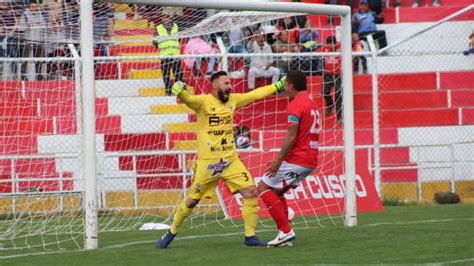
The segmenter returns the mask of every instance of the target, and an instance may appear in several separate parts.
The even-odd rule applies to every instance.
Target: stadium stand
[[[380,89],[381,144],[399,144],[397,148],[382,148],[381,153],[381,165],[406,166],[410,169],[382,170],[383,193],[387,195],[400,190],[409,191],[402,195],[411,200],[416,200],[416,181],[427,174],[412,167],[420,163],[435,160],[432,149],[417,148],[414,144],[424,141],[428,144],[436,144],[437,140],[403,138],[412,131],[435,130],[442,132],[448,130],[474,132],[474,71],[462,70],[465,63],[456,60],[455,69],[449,72],[432,72],[421,66],[403,73],[396,73],[381,57],[379,82],[389,78],[392,86]],[[195,117],[172,96],[165,96],[160,68],[158,60],[127,61],[120,62],[98,63],[96,67],[97,91],[96,105],[98,150],[104,152],[150,151],[176,149],[189,150],[195,148]],[[1,81],[0,126],[0,155],[48,154],[75,150],[77,126],[75,85],[73,81]],[[145,175],[137,179],[137,189],[179,188],[183,186],[182,179],[171,176],[157,179],[152,174],[175,173],[192,166],[192,159],[182,166],[175,155],[146,155],[133,157],[124,155],[116,158],[106,158],[104,163],[124,176]],[[402,0],[401,7],[384,9],[387,24],[380,27],[387,31],[389,41],[400,39],[410,33],[402,29],[409,28],[415,30],[425,22],[436,21],[470,4],[470,0],[453,0],[437,8],[432,7],[412,8],[409,0]],[[274,96],[276,100],[258,103],[236,114],[236,119],[252,128],[252,139],[261,144],[264,150],[281,147],[281,142],[265,141],[284,134],[286,117],[274,113],[275,107],[286,109],[286,98]],[[20,178],[53,177],[72,178],[78,164],[67,163],[68,159],[32,159],[16,160],[14,168],[11,160],[3,159],[0,163],[0,179],[8,179],[13,170]],[[354,82],[356,145],[369,145],[373,143],[371,75],[355,75]],[[114,24],[114,40],[148,39],[152,37],[153,31],[146,20],[132,20],[131,11],[123,6],[116,6],[117,15]],[[144,55],[157,53],[150,41],[137,42],[123,42],[110,46],[110,55]],[[72,190],[72,181],[50,181],[42,184],[43,191]],[[312,16],[313,26],[320,29],[320,39],[324,40],[332,31],[322,19]],[[204,91],[208,83],[204,80],[190,80],[191,73],[189,69],[184,75],[197,93]],[[112,203],[115,196],[129,198],[116,207],[126,207],[132,204],[134,198],[125,192],[110,192],[107,197]],[[247,91],[245,78],[233,79],[235,92]],[[320,86],[312,86],[311,92],[317,102],[323,107]],[[140,203],[146,206],[152,203],[157,196],[144,193]],[[465,189],[468,184],[458,183],[461,196],[474,198],[474,194]],[[0,183],[0,192],[11,192],[12,188],[10,183]],[[20,191],[34,187],[34,183],[19,182]],[[309,84],[322,84],[321,76],[311,76]],[[473,18],[460,16],[454,23],[465,23]],[[328,119],[324,128],[333,128],[336,121]],[[247,112],[257,115],[252,121],[246,121]],[[460,150],[472,148],[468,146],[458,146]],[[445,186],[449,186],[448,182],[440,181]],[[124,109],[124,97],[128,105]],[[434,188],[426,187],[427,193]],[[324,1],[315,1],[305,1],[319,3]]]

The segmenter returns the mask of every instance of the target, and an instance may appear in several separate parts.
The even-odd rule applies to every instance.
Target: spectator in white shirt
[[[258,77],[272,77],[272,84],[278,81],[280,73],[279,69],[273,66],[273,55],[269,55],[267,56],[257,56],[251,57],[251,61],[250,68],[248,72],[248,86],[249,90],[255,89],[255,79]],[[255,36],[255,40],[253,43],[253,54],[272,54],[272,49],[269,44],[265,40],[265,36],[262,31]]]

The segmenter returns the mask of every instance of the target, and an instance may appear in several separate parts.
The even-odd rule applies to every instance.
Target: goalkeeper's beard
[[[224,90],[219,90],[218,92],[218,96],[219,100],[223,103],[227,103],[229,99],[230,91],[231,90],[227,90],[225,93]]]

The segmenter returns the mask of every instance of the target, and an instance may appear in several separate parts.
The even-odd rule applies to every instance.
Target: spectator
[[[326,4],[337,5],[339,4],[339,0],[325,0],[325,2]],[[328,25],[331,26],[333,25],[334,17],[332,16],[328,16]],[[346,4],[344,5],[347,5],[351,7],[352,10],[353,6],[353,1],[351,0],[345,0]]]
[[[236,126],[234,126],[233,128],[233,132],[234,142],[236,139],[240,134],[240,127]]]
[[[249,127],[248,127],[244,125],[240,128],[240,133],[235,140],[236,144],[236,148],[241,149],[245,149],[252,148],[251,138],[250,131]]]
[[[167,95],[171,95],[170,76],[172,69],[174,76],[174,81],[182,81],[183,79],[181,68],[181,63],[179,58],[165,58],[161,60],[160,64],[162,71],[163,79],[165,84],[165,88]],[[171,16],[167,13],[162,13],[161,23],[156,27],[156,31],[155,36],[160,37],[166,37],[171,35],[175,35],[178,33],[179,29],[177,24],[173,22]],[[159,54],[165,56],[175,55],[180,55],[180,43],[179,39],[168,39],[166,40],[162,40],[154,41],[154,45],[159,49]]]
[[[299,29],[298,24],[296,18],[292,17],[286,17],[284,18],[279,20],[277,24],[276,25],[277,30],[280,31],[286,31],[288,34],[288,42],[291,43],[297,43],[299,36]],[[305,24],[303,24],[301,28],[303,28]]]
[[[245,41],[244,43],[245,35],[244,28],[240,28],[234,20],[239,18],[227,18],[227,22],[234,26],[228,31],[229,44],[227,48],[228,53],[238,53],[236,54],[245,53],[249,53],[245,47]],[[249,57],[242,58],[240,57],[231,57],[229,61],[229,69],[232,73],[232,75],[236,74],[240,76],[245,74],[242,67],[250,63]]]
[[[387,45],[385,31],[378,31],[376,27],[376,23],[382,23],[384,19],[383,14],[377,15],[372,11],[369,8],[367,0],[361,0],[360,2],[359,9],[354,15],[352,20],[353,28],[359,35],[361,39],[366,39],[366,35],[372,35],[375,41],[377,41],[380,49]]]
[[[300,52],[300,48],[298,44],[290,43],[289,44],[288,36],[288,32],[286,31],[281,31],[278,35],[278,39],[274,44],[272,48],[274,53],[285,53]],[[280,72],[284,73],[289,72],[287,71],[291,69],[291,64],[292,58],[289,56],[279,56],[277,60],[276,61],[276,65],[279,69],[280,67]]]
[[[245,48],[242,28],[238,27],[232,27],[228,34],[229,35],[229,39],[230,45],[228,48],[228,52],[231,53],[247,53],[246,49]],[[233,23],[231,18],[229,18],[228,21],[229,23]]]
[[[323,90],[323,96],[325,100],[326,104],[326,109],[325,113],[328,117],[331,113],[334,102],[331,96],[331,88],[334,87],[335,93],[335,98],[337,118],[338,123],[342,123],[342,100],[341,77],[341,57],[336,55],[326,56],[324,58]],[[335,36],[329,36],[326,41],[326,46],[322,48],[324,52],[334,52],[341,51],[337,44]]]
[[[79,29],[80,29],[79,22],[79,4],[78,0],[63,0],[62,3],[63,8],[63,12],[64,24],[66,32],[66,38],[68,39],[68,43],[74,41],[72,40],[79,41],[80,34]]]
[[[40,9],[40,6],[37,0],[31,0],[29,5],[21,17],[19,27],[23,32],[23,39],[20,43],[20,55],[24,58],[30,57],[30,53],[34,57],[45,57],[45,28],[47,27],[47,23]],[[36,61],[35,66],[35,79],[45,79],[41,72],[42,61]],[[26,80],[27,62],[20,62],[21,70],[21,76],[22,80]]]
[[[48,42],[46,48],[48,57],[56,57],[65,56],[66,52],[66,32],[64,28],[62,13],[62,9],[60,3],[54,2],[48,3],[48,9],[49,13],[48,18],[48,26],[46,30],[46,33],[48,37]],[[64,74],[63,67],[67,62],[48,62],[47,67],[48,79],[60,77]]]
[[[201,69],[202,57],[198,55],[203,54],[212,54],[218,52],[218,47],[213,43],[210,45],[200,37],[196,37],[189,40],[186,45],[184,51],[185,54],[190,54],[197,55],[195,58],[192,57],[184,59],[184,63],[188,68],[193,70],[194,74],[197,76],[201,76]],[[216,59],[215,57],[210,57],[208,60],[208,64],[206,74],[210,75],[214,70]]]
[[[15,9],[13,9],[10,3],[0,3],[0,57],[8,57],[13,58],[17,57],[18,38],[17,27],[18,29],[17,18],[18,14]],[[9,72],[6,68],[5,70],[7,75],[9,75],[10,71],[13,75],[13,79],[17,79],[16,73],[17,69],[16,62],[8,63],[0,62],[0,80],[2,76],[4,71],[4,64],[11,67]],[[6,43],[6,45],[2,44]]]
[[[313,29],[310,20],[307,20],[304,28],[300,30],[300,34],[299,41],[301,48],[301,52],[314,52],[319,51],[321,45],[318,41],[319,34],[316,29]],[[309,57],[300,57],[300,70],[304,72],[309,72],[312,74],[316,74],[321,72],[321,57],[307,56]]]
[[[463,54],[467,56],[470,54],[474,54],[474,32],[470,34],[469,38],[470,40],[469,45],[469,49],[465,51],[463,51]]]
[[[98,2],[93,2],[93,8],[94,12],[93,35],[94,41],[99,52],[99,56],[109,56],[108,49],[108,44],[104,41],[110,40],[110,28],[113,23],[113,17],[114,11],[110,3]]]
[[[439,0],[432,0],[432,6],[435,7],[439,7],[440,5],[440,4]],[[414,0],[413,3],[412,7],[416,8],[419,7],[419,2],[421,1],[417,0]]]
[[[249,90],[255,89],[255,79],[258,77],[272,77],[272,83],[276,83],[278,81],[280,72],[278,68],[272,66],[273,62],[273,57],[271,55],[267,56],[259,56],[251,57],[251,61],[250,68],[248,74],[248,86]],[[269,44],[265,41],[265,37],[263,32],[259,32],[255,37],[255,42],[253,42],[253,54],[271,54],[272,50]]]
[[[376,15],[381,15],[382,13],[382,9],[383,5],[382,0],[368,0],[369,5],[372,11],[374,11]]]
[[[355,73],[359,73],[359,63],[363,64],[362,65],[362,74],[366,74],[367,72],[367,60],[365,56],[354,56],[353,63],[354,67],[353,68]],[[357,32],[352,32],[352,50],[355,52],[363,51],[363,47],[362,43],[359,38],[359,36]]]

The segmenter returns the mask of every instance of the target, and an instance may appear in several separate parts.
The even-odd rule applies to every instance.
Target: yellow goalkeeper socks
[[[244,199],[243,204],[242,216],[243,216],[245,231],[245,237],[254,236],[258,218],[258,209],[257,198],[252,198],[250,199]]]
[[[185,199],[184,198],[178,207],[175,214],[172,225],[170,230],[172,234],[176,234],[179,228],[183,222],[185,218],[191,214],[192,210],[192,208],[188,208],[185,203]]]

